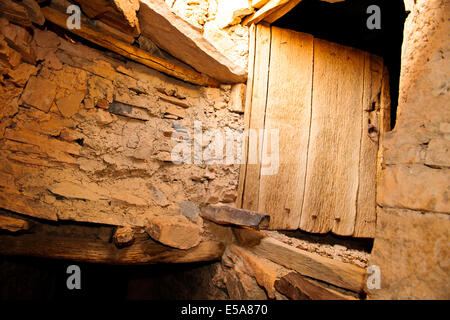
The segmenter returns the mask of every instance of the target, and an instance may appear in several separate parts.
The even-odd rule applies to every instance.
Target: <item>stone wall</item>
[[[384,159],[378,190],[378,215],[377,230],[372,257],[369,264],[378,265],[381,271],[381,290],[370,290],[370,298],[375,299],[450,299],[450,262],[449,258],[450,204],[450,128],[449,83],[450,65],[447,58],[450,53],[450,0],[419,0],[406,2],[406,9],[410,12],[405,24],[399,102],[397,123],[394,130],[386,135],[383,143]]]
[[[252,5],[252,1],[246,0],[200,0],[196,1],[186,0],[166,0],[167,5],[178,15],[202,31],[204,37],[217,47],[222,54],[238,65],[246,68],[248,60],[248,27],[245,27],[240,24],[242,18],[254,12]]]
[[[117,55],[92,48],[69,38],[63,38],[50,31],[33,28],[24,29],[1,18],[0,53],[0,95],[3,105],[0,110],[0,207],[19,213],[50,220],[71,220],[104,224],[141,226],[146,224],[145,214],[162,213],[183,214],[196,223],[201,223],[197,208],[210,203],[233,203],[236,197],[239,165],[206,164],[209,159],[204,158],[200,164],[172,164],[171,151],[183,139],[193,138],[194,120],[201,122],[204,135],[199,147],[203,151],[211,147],[211,138],[206,131],[214,128],[242,130],[242,115],[229,110],[230,85],[217,88],[198,87],[165,76],[144,66],[128,61]]]

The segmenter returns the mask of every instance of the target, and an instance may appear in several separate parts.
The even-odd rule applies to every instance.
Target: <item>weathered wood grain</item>
[[[361,237],[374,237],[374,228],[376,220],[375,201],[377,155],[380,135],[384,129],[389,108],[379,108],[383,62],[379,57],[351,48],[321,40],[297,33],[272,27],[269,43],[270,54],[265,47],[267,40],[261,37],[269,26],[260,23],[257,28],[253,84],[248,101],[249,114],[248,125],[250,133],[259,133],[262,128],[266,129],[264,137],[252,138],[246,151],[247,166],[243,166],[240,178],[239,199],[243,208],[271,214],[271,229],[300,229],[315,233],[332,232],[339,235]],[[273,175],[263,175],[264,164],[260,162],[263,154],[270,159],[270,129],[279,129],[279,171]],[[388,97],[383,100],[387,104]]]
[[[287,274],[289,270],[267,259],[258,256],[246,249],[235,245],[229,245],[224,254],[225,259],[230,259],[234,264],[234,268],[238,273],[242,272],[255,278],[258,284],[265,289],[265,291],[270,299],[274,299],[279,295],[275,288],[276,281]]]
[[[249,250],[262,257],[268,259],[285,267],[296,271],[303,275],[329,283],[339,287],[347,289],[356,292],[361,292],[364,286],[365,270],[354,265],[331,259],[290,246],[272,238],[267,237],[262,239],[259,245],[249,248]]]
[[[242,206],[242,208],[255,211],[258,211],[259,185],[260,172],[261,164],[260,159],[262,153],[260,139],[260,130],[264,128],[264,122],[267,98],[268,78],[268,73],[270,61],[271,33],[271,28],[266,24],[257,24],[256,34],[255,67],[253,77],[253,84],[250,119],[249,124],[250,132],[249,130],[247,165]]]
[[[244,25],[256,24],[260,22],[265,18],[285,4],[290,0],[270,0],[263,6],[257,11],[253,14],[244,19],[242,23]]]
[[[252,7],[255,8],[259,9],[265,5],[269,0],[252,0]]]
[[[26,234],[18,236],[8,235],[0,235],[0,254],[9,255],[18,255],[71,260],[95,263],[116,264],[142,264],[165,263],[184,263],[219,260],[223,253],[225,247],[222,243],[215,241],[204,241],[194,248],[187,250],[174,249],[160,244],[150,239],[137,238],[133,245],[120,249],[116,247],[113,243],[82,238],[54,237],[37,233],[35,234]]]
[[[359,50],[318,39],[314,39],[314,70],[311,126],[304,200],[300,225],[300,229],[315,233],[326,233],[332,230],[336,234],[349,236],[353,234],[356,214],[356,205],[358,185],[362,110],[361,104],[362,100],[364,67],[364,56]]]
[[[322,285],[319,282],[308,279],[295,272],[292,272],[275,281],[274,285],[277,290],[292,300],[355,300],[354,297],[345,295]]]
[[[249,51],[248,72],[247,89],[245,101],[244,120],[244,134],[241,144],[241,148],[242,154],[240,155],[241,159],[240,171],[238,187],[238,196],[236,201],[237,207],[242,207],[243,201],[244,188],[247,170],[248,155],[249,145],[249,139],[248,134],[250,126],[250,118],[252,107],[252,100],[254,81],[254,75],[256,55],[256,38],[257,26],[252,24],[249,29]]]
[[[311,100],[313,49],[313,36],[280,28],[272,27],[271,55],[269,75],[269,84],[265,118],[265,127],[262,156],[271,159],[273,163],[262,164],[261,173],[265,166],[277,166],[276,171],[261,174],[258,211],[267,213],[271,215],[270,229],[297,229],[300,221],[303,198],[311,112]],[[277,145],[272,145],[272,129],[278,137],[278,150],[270,150]],[[279,164],[274,164],[272,157],[278,152]]]
[[[364,53],[365,62],[364,65],[364,84],[362,108],[363,108],[359,172],[359,182],[357,202],[357,210],[356,214],[354,236],[356,237],[375,238],[376,216],[376,189],[377,159],[379,146],[380,126],[380,96],[383,74],[383,63],[382,59],[374,55],[368,53]]]

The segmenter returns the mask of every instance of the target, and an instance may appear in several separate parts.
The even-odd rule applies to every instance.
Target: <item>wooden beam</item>
[[[244,19],[242,24],[246,26],[250,25],[251,24],[256,24],[263,20],[271,14],[291,0],[271,0],[260,9],[253,14],[249,16]]]
[[[384,67],[382,58],[369,53],[364,53],[364,63],[363,98],[362,129],[360,152],[359,175],[359,182],[357,194],[357,207],[355,220],[354,237],[375,238],[376,220],[376,191],[377,183],[376,179],[379,144],[379,136],[385,132],[379,122],[381,117],[380,102],[380,92],[382,92],[383,68]]]
[[[346,263],[321,256],[317,254],[311,253],[283,243],[275,239],[266,237],[262,239],[259,245],[249,248],[249,250],[260,256],[268,259],[285,267],[296,271],[303,275],[329,283],[339,287],[347,289],[356,292],[360,292],[364,289],[365,270],[352,264]]]
[[[135,41],[135,37],[131,34],[123,31],[123,28],[118,29],[118,26],[114,27],[109,25],[105,23],[101,20],[95,19],[90,19],[85,16],[82,11],[81,18],[81,23],[86,25],[91,28],[99,32],[104,34],[108,34],[117,39],[125,42],[130,44]],[[67,9],[72,3],[66,0],[51,0],[48,6],[57,10],[63,13],[66,12]]]
[[[270,14],[264,19],[264,21],[271,24],[273,23],[282,17],[290,11],[302,1],[303,0],[290,0],[290,1],[282,6],[281,7]]]
[[[308,279],[295,272],[292,272],[275,281],[274,286],[279,292],[291,299],[296,300],[355,300],[356,298],[341,293],[335,290],[328,288],[324,285],[319,283],[319,282]]]
[[[220,260],[224,250],[224,246],[221,242],[213,241],[204,241],[194,248],[187,250],[174,249],[163,245],[145,237],[141,236],[135,240],[134,244],[125,248],[119,249],[114,244],[107,241],[103,241],[81,237],[77,238],[71,238],[59,236],[54,236],[35,233],[37,234],[26,234],[18,236],[8,235],[0,235],[0,254],[11,255],[31,256],[47,258],[64,259],[94,263],[119,264],[142,264],[165,263],[184,263],[208,261]]]
[[[257,229],[263,229],[269,227],[270,216],[252,211],[226,206],[208,206],[201,209],[201,216],[204,218],[219,224],[228,224],[240,226],[245,226]]]
[[[252,0],[252,7],[255,8],[259,9],[263,7],[269,0]]]
[[[135,37],[140,34],[139,22],[136,15],[136,11],[139,7],[139,0],[113,0],[115,1],[107,0],[77,0],[76,3],[81,5],[82,11],[90,18],[100,19],[104,22],[112,27],[116,28],[134,36]],[[67,0],[51,0],[54,2],[67,2]]]
[[[87,26],[82,24],[80,29],[75,29],[69,30],[66,25],[67,15],[49,7],[40,8],[46,18],[49,21],[79,36],[105,48],[156,70],[187,82],[199,85],[217,87],[221,84],[215,80],[208,77],[195,71],[166,61],[158,57],[152,55],[145,51],[116,39],[110,36],[99,32]]]
[[[159,47],[192,67],[196,70],[217,80],[223,83],[244,83],[247,79],[247,70],[233,62],[218,51],[216,47],[203,37],[202,33],[182,18],[173,13],[167,5],[162,0],[140,0],[140,9],[138,15],[141,27],[142,34],[149,38]]]

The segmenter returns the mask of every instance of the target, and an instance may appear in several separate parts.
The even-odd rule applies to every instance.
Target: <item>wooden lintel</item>
[[[83,38],[125,57],[140,63],[168,75],[193,84],[205,86],[217,87],[221,84],[219,82],[193,70],[180,66],[174,64],[164,60],[136,47],[99,32],[83,24],[82,24],[80,29],[76,29],[69,30],[66,23],[67,15],[49,7],[43,7],[41,10],[47,20]]]
[[[204,218],[219,224],[228,224],[240,226],[244,226],[253,228],[258,229],[264,229],[268,227],[270,220],[270,216],[256,212],[227,206],[208,206],[201,209],[201,216]]]
[[[264,18],[264,21],[271,24],[273,23],[282,17],[290,11],[302,1],[303,0],[291,0]]]
[[[269,0],[252,0],[252,7],[255,8],[259,9],[263,7]]]
[[[209,261],[219,260],[224,251],[224,246],[221,242],[213,241],[204,241],[194,248],[187,250],[176,249],[165,246],[147,238],[136,239],[132,245],[120,249],[112,242],[81,238],[73,238],[58,236],[45,235],[37,233],[32,234],[14,235],[0,235],[0,254],[11,255],[31,256],[58,259],[63,259],[93,263],[116,264],[121,265],[142,264],[165,263],[183,263]]]
[[[256,24],[260,22],[290,1],[291,0],[271,0],[268,2],[260,9],[253,14],[249,16],[244,19],[242,24],[247,26],[252,24]]]

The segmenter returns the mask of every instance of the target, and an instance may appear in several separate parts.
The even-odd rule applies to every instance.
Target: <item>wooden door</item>
[[[339,235],[362,237],[374,237],[376,218],[375,194],[379,138],[381,133],[388,128],[389,103],[387,75],[381,58],[359,50],[315,38],[311,35],[261,24],[252,29],[249,75],[245,121],[247,129],[251,129],[246,148],[247,160],[256,155],[257,161],[246,161],[241,170],[239,205],[243,208],[271,214],[271,229],[290,230],[298,229],[314,233],[332,232]],[[270,155],[277,151],[269,140],[277,138],[278,164],[276,174],[264,174],[263,155]],[[270,132],[278,132],[276,138]]]

